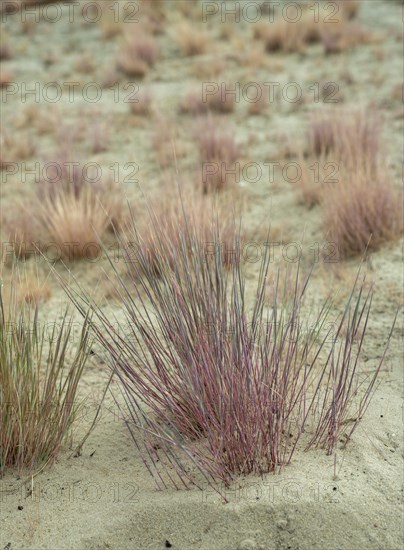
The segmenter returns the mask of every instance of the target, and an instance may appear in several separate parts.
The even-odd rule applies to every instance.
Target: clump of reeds
[[[34,469],[54,461],[66,441],[82,401],[77,398],[78,385],[90,350],[90,342],[87,321],[85,322],[75,352],[71,343],[74,324],[66,312],[57,324],[42,324],[36,308],[34,312],[26,303],[19,305],[12,286],[8,289],[8,305],[4,302],[5,285],[1,284],[0,291],[0,474],[4,473],[5,469],[14,467]]]

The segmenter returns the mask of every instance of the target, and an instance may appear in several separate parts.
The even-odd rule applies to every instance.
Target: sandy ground
[[[134,448],[110,395],[101,408],[101,419],[85,444],[82,455],[76,458],[68,448],[59,455],[57,463],[31,478],[28,472],[8,472],[0,482],[0,549],[134,549],[279,550],[316,549],[320,550],[399,549],[403,546],[402,499],[403,477],[403,342],[401,313],[376,394],[350,445],[330,458],[320,451],[296,452],[292,462],[280,475],[242,478],[225,492],[230,503],[224,504],[212,489],[183,491],[157,491]],[[193,58],[178,58],[172,31],[157,37],[161,51],[157,64],[144,79],[154,92],[161,113],[174,116],[179,102],[191,85],[200,83],[199,71],[210,71],[215,60],[224,63],[218,81],[270,80],[282,83],[297,81],[306,91],[313,82],[338,81],[347,106],[374,104],[386,117],[385,138],[389,164],[400,185],[403,156],[403,115],[401,97],[396,91],[402,82],[402,6],[388,0],[363,0],[358,20],[375,34],[375,41],[327,59],[319,46],[311,46],[306,54],[273,54],[251,64],[243,44],[251,32],[247,25],[236,25],[230,41],[216,40],[207,54]],[[37,150],[25,160],[30,167],[54,149],[56,129],[84,121],[85,131],[97,118],[108,126],[109,142],[106,152],[91,154],[85,138],[77,145],[86,160],[100,163],[105,169],[113,163],[138,162],[140,184],[150,192],[160,190],[160,172],[150,145],[150,122],[128,115],[128,106],[122,101],[114,102],[110,91],[94,106],[78,99],[71,105],[65,97],[52,108],[41,100],[32,118],[19,93],[9,97],[2,105],[2,124],[21,141],[30,136]],[[3,26],[14,49],[13,57],[4,63],[20,85],[70,80],[101,82],[114,60],[118,40],[103,40],[100,26],[69,23],[65,8],[61,21],[54,25],[41,21],[28,31],[23,29],[19,15],[9,17]],[[274,185],[265,179],[243,186],[246,225],[258,241],[263,223],[270,222],[287,239],[300,242],[307,264],[314,242],[324,242],[320,211],[298,204],[293,187],[278,176]],[[307,92],[306,101],[298,107],[279,100],[264,116],[248,117],[243,103],[228,117],[243,148],[244,161],[263,162],[280,158],[286,133],[303,140],[304,124],[311,110],[316,108]],[[377,288],[364,359],[373,367],[380,356],[396,309],[403,305],[403,242],[396,242],[373,254],[369,263],[370,276]],[[81,391],[87,398],[87,408],[75,426],[74,439],[76,443],[89,427],[109,374],[103,364],[91,359],[85,373]],[[357,269],[357,259],[334,266],[320,265],[315,275],[314,297],[322,295],[332,284],[348,289]],[[2,214],[12,212],[18,200],[26,201],[33,184],[31,175],[23,185],[18,174],[1,183]],[[192,175],[197,157],[188,137],[192,135],[192,117],[181,115],[178,140],[185,152],[179,163],[183,173]],[[100,271],[105,265],[102,260],[94,266],[82,261],[71,267],[75,275],[89,288],[106,282]],[[52,277],[47,282],[53,296],[41,306],[43,318],[56,319],[67,298]],[[85,52],[95,64],[90,77],[73,69]],[[220,36],[220,24],[213,22],[209,28],[213,35]],[[182,18],[172,9],[168,18],[174,25]],[[109,307],[120,316],[119,303],[112,301]],[[129,185],[127,193],[135,201],[137,190]],[[257,276],[251,268],[251,280]]]

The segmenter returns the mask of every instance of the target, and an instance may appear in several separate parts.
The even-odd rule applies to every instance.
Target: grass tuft
[[[234,139],[234,135],[230,129],[209,116],[200,119],[197,124],[195,135],[196,142],[198,146],[202,177],[202,187],[203,193],[222,190],[230,186],[232,181],[231,171],[235,169],[235,164],[240,155],[239,147]]]
[[[350,438],[371,398],[383,359],[366,379],[361,378],[360,359],[369,316],[372,290],[365,294],[364,283],[358,276],[343,313],[330,329],[331,304],[328,300],[310,317],[303,304],[310,279],[296,272],[293,283],[283,288],[278,275],[269,307],[265,300],[270,264],[269,254],[262,260],[256,288],[248,290],[241,262],[233,262],[230,270],[226,270],[220,246],[214,246],[215,254],[207,254],[192,222],[184,217],[184,230],[175,249],[175,269],[166,269],[169,261],[164,252],[173,245],[165,231],[156,232],[157,244],[161,251],[156,257],[157,267],[162,276],[157,279],[143,248],[138,248],[135,266],[141,276],[133,286],[116,276],[125,316],[125,332],[98,307],[94,306],[96,337],[108,353],[110,367],[118,378],[126,407],[126,423],[136,446],[143,454],[144,462],[160,488],[173,484],[178,488],[201,482],[201,475],[209,484],[218,479],[228,484],[236,475],[277,471],[289,463],[303,434],[308,448],[318,446],[331,453],[340,437]],[[88,298],[66,288],[78,307],[84,313]],[[220,230],[216,227],[215,244],[221,241]],[[151,227],[159,221],[151,218]],[[353,415],[353,423],[344,422]],[[133,240],[137,238],[135,224]]]
[[[34,313],[26,304],[19,306],[13,288],[11,288],[8,306],[5,305],[3,285],[0,291],[0,475],[9,467],[36,469],[55,460],[68,436],[81,403],[77,397],[78,386],[89,352],[89,339],[88,324],[86,320],[76,351],[70,344],[73,333],[73,321],[68,318],[67,311],[59,322],[51,327],[40,323],[37,308]]]

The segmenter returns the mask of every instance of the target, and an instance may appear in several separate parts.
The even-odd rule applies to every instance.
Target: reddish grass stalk
[[[220,247],[212,257],[208,257],[191,221],[184,219],[184,230],[175,249],[175,269],[166,269],[169,261],[164,251],[173,244],[156,228],[157,220],[151,216],[150,223],[155,228],[161,251],[156,257],[162,275],[157,279],[142,248],[138,245],[133,268],[139,272],[137,285],[129,284],[121,279],[111,258],[111,266],[116,274],[128,329],[124,335],[102,309],[93,304],[95,336],[108,352],[110,366],[119,378],[128,411],[127,424],[137,448],[142,451],[145,463],[160,487],[174,484],[177,488],[201,481],[201,476],[211,484],[216,479],[228,483],[235,475],[276,471],[289,463],[305,429],[307,418],[319,404],[320,396],[334,394],[330,409],[327,398],[320,410],[320,420],[311,441],[328,449],[334,446],[352,400],[359,395],[364,403],[368,403],[378,371],[369,385],[354,386],[352,381],[357,372],[362,344],[356,354],[353,350],[354,339],[360,328],[365,334],[368,316],[363,313],[370,302],[370,294],[361,307],[362,285],[357,297],[352,293],[336,335],[331,342],[323,327],[332,310],[328,301],[315,316],[314,329],[307,332],[302,329],[306,317],[302,310],[309,277],[301,283],[298,269],[293,288],[288,290],[280,288],[278,276],[270,309],[264,299],[270,264],[269,254],[263,260],[252,306],[248,308],[245,276],[240,262],[234,262],[230,272],[224,268]],[[83,315],[91,299],[66,287],[67,291]],[[337,347],[345,318],[349,320],[343,353]],[[140,243],[135,224],[131,241]],[[328,359],[320,363],[320,355],[328,351]],[[215,241],[220,243],[220,232],[216,231]],[[329,436],[327,428],[331,421],[333,431]]]

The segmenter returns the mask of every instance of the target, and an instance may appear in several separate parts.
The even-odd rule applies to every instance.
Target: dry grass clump
[[[276,18],[270,23],[258,23],[254,26],[253,37],[263,41],[267,52],[301,52],[309,45],[315,43],[323,43],[325,54],[338,53],[356,45],[368,42],[372,36],[360,24],[350,21],[355,15],[355,2],[349,3],[341,2],[340,15],[335,17],[333,21],[326,21],[320,16],[319,21],[315,21],[314,14],[303,10],[303,16],[294,23],[280,17]]]
[[[81,157],[75,150],[74,141],[78,138],[74,130],[70,135],[65,129],[65,142],[60,144],[58,148],[44,158],[44,168],[42,172],[43,177],[38,183],[36,192],[40,200],[53,202],[57,200],[61,194],[74,195],[78,200],[82,193],[94,194],[95,200],[104,205],[111,220],[116,221],[120,218],[122,209],[120,198],[119,185],[104,177],[97,166],[92,166],[93,170],[88,167]],[[93,152],[105,150],[107,137],[105,124],[97,120],[90,128]]]
[[[234,112],[236,105],[236,99],[234,95],[226,91],[226,87],[222,85],[217,92],[205,95],[202,89],[193,89],[189,90],[181,102],[180,107],[180,112],[196,115],[206,114],[209,112],[223,113],[224,114]]]
[[[27,207],[21,204],[14,208],[10,214],[6,212],[2,217],[2,224],[5,232],[3,245],[4,251],[9,257],[5,260],[16,257],[23,259],[37,254],[40,249],[41,251],[43,240],[43,234],[40,222],[37,217],[33,217],[31,212],[27,211]],[[35,203],[35,199],[31,199],[31,206]]]
[[[338,183],[327,187],[323,192],[324,225],[330,240],[336,243],[340,257],[347,257],[362,254],[367,250],[374,250],[384,243],[397,238],[403,231],[403,219],[402,196],[394,186],[387,165],[375,172],[364,169],[354,171],[342,169],[338,175]]]
[[[193,56],[200,55],[207,52],[210,40],[208,33],[207,33],[196,28],[192,25],[188,23],[183,23],[177,26],[175,34],[175,38],[183,56]]]
[[[88,141],[90,145],[90,149],[93,154],[96,154],[107,151],[108,149],[110,137],[109,130],[109,125],[107,117],[103,115],[97,110],[93,115],[94,119],[89,125],[88,130]]]
[[[233,132],[218,121],[210,117],[199,119],[195,132],[195,138],[199,151],[200,166],[203,192],[218,191],[228,187],[234,180],[234,176],[230,172],[235,169],[235,165],[240,156],[240,150],[235,140]]]
[[[146,116],[151,114],[153,109],[153,103],[154,99],[152,91],[148,88],[141,90],[134,100],[129,102],[129,107],[132,114],[140,116]]]
[[[327,185],[338,180],[338,164],[331,162],[328,156],[325,155],[315,158],[305,159],[301,153],[298,157],[298,164],[301,170],[301,176],[294,182],[299,194],[299,202],[310,209],[317,205],[321,202],[324,190]]]
[[[143,77],[155,62],[158,55],[158,47],[154,38],[151,36],[143,32],[138,32],[136,33],[126,34],[117,58],[118,67],[128,76],[133,77]]]
[[[363,110],[345,111],[333,110],[313,116],[310,122],[307,133],[307,154],[314,157],[327,156],[334,162],[341,163],[354,169],[366,166],[376,168],[381,154],[381,133],[383,126],[383,120],[378,114],[368,109]]]
[[[12,51],[9,43],[3,38],[0,41],[0,61],[8,60],[11,59],[12,55]]]
[[[156,278],[145,251],[140,247],[134,267],[140,274],[137,285],[130,285],[117,275],[116,283],[120,290],[125,316],[126,333],[100,308],[94,305],[96,338],[106,350],[109,363],[119,381],[125,402],[126,422],[136,446],[160,488],[173,484],[177,489],[198,482],[195,473],[205,481],[220,480],[227,484],[240,474],[277,472],[289,463],[304,432],[306,447],[321,447],[331,454],[341,439],[347,444],[368,406],[385,354],[369,375],[361,369],[361,357],[371,302],[371,292],[365,294],[362,282],[356,282],[343,313],[335,322],[335,313],[329,302],[309,320],[305,314],[304,299],[309,280],[296,273],[294,283],[283,289],[277,281],[270,307],[264,301],[271,260],[268,252],[261,263],[258,281],[252,291],[253,301],[247,300],[246,277],[240,262],[233,262],[230,271],[225,268],[220,248],[209,258],[192,224],[186,223],[186,231],[180,236],[175,269],[167,269],[168,260],[164,252],[156,256],[161,277]],[[171,247],[170,236],[158,230],[156,245],[163,251]],[[88,297],[79,298],[75,292],[65,287],[81,312],[88,302]],[[220,243],[220,230],[215,229],[215,242]],[[333,322],[331,331],[326,328],[331,317]],[[135,227],[131,240],[138,241]],[[154,226],[160,222],[152,217],[150,223]],[[290,300],[284,301],[285,293],[291,293]]]
[[[14,300],[19,307],[24,303],[37,306],[42,302],[48,301],[52,294],[52,290],[48,280],[51,271],[42,269],[38,261],[21,261],[17,263],[14,256],[11,257],[11,262],[9,262],[9,252],[6,248],[7,243],[3,243],[3,247],[2,254],[0,258],[0,280],[2,280],[3,287],[8,289],[3,299],[5,311],[9,306],[10,300]],[[5,273],[2,279],[2,266],[6,266],[8,263],[11,268],[11,275]]]
[[[266,51],[271,52],[283,51],[284,52],[299,52],[303,50],[306,42],[306,38],[316,27],[308,26],[309,19],[306,24],[300,22],[296,23],[291,23],[283,19],[281,19],[269,24],[265,27],[261,27],[259,31],[257,31],[259,36],[263,39]]]
[[[188,90],[185,96],[181,101],[180,106],[180,112],[184,113],[188,113],[194,115],[200,115],[207,114],[209,110],[209,105],[208,101],[203,101],[203,94],[201,89],[195,89],[197,88]]]
[[[347,22],[343,19],[337,23],[322,24],[320,31],[321,42],[324,48],[325,55],[339,53],[357,45],[367,43],[371,40],[371,36],[369,32],[362,27],[359,23],[353,22]]]
[[[87,320],[81,333],[76,351],[72,350],[73,321],[69,319],[66,312],[58,324],[47,325],[40,322],[37,309],[33,313],[26,304],[18,306],[13,287],[6,289],[1,285],[0,292],[0,476],[8,468],[28,468],[32,470],[54,461],[67,439],[81,403],[77,397],[78,386],[85,364],[90,352],[90,345]],[[4,298],[5,290],[10,293],[8,308],[6,307]]]
[[[77,72],[87,75],[90,75],[95,72],[96,66],[93,56],[84,53],[78,57],[74,63],[74,67]]]
[[[0,68],[0,88],[6,87],[7,86],[14,81],[14,73],[9,69],[4,68]]]
[[[259,83],[258,86],[260,91],[260,95],[255,98],[248,103],[248,113],[253,116],[256,115],[260,115],[266,112],[268,108],[269,102],[268,91],[263,84]]]
[[[122,32],[122,19],[126,16],[122,14],[122,16],[117,18],[114,9],[114,4],[113,0],[102,0],[102,2],[99,2],[101,10],[100,9],[101,17],[99,21],[102,37],[107,40],[115,37]]]
[[[41,280],[36,272],[32,268],[25,271],[24,277],[19,284],[17,292],[19,302],[25,302],[32,305],[37,305],[41,302],[44,302],[49,300],[52,294],[52,290],[47,281]]]
[[[103,177],[98,172],[92,173],[86,169],[80,158],[75,157],[71,144],[67,141],[65,147],[59,147],[48,162],[45,176],[37,185],[36,194],[37,198],[35,203],[39,213],[38,218],[42,232],[57,249],[57,255],[65,259],[89,258],[96,258],[100,253],[100,241],[107,230],[120,225],[123,211],[123,197],[119,184]]]
[[[337,13],[341,13],[344,18],[349,20],[355,18],[358,13],[360,6],[360,0],[336,0],[336,3],[340,12]]]
[[[361,111],[334,111],[314,116],[309,126],[307,136],[307,159],[300,152],[299,159],[303,175],[297,183],[302,201],[310,207],[318,203],[322,205],[324,216],[324,224],[328,239],[334,240],[341,258],[364,253],[367,248],[371,250],[377,248],[383,243],[396,238],[402,230],[402,223],[401,197],[391,181],[391,177],[381,142],[383,122],[379,114],[368,110]]]
[[[148,29],[153,34],[161,34],[165,32],[166,28],[166,8],[167,4],[165,0],[141,0],[141,7],[139,15],[140,22],[143,27]],[[133,9],[129,3],[127,6],[128,13]]]
[[[0,132],[0,168],[5,168],[8,163],[19,162],[17,161],[25,160],[33,156],[36,151],[36,145],[31,135],[26,133],[22,134],[10,131],[5,128]]]
[[[111,223],[106,207],[100,201],[97,195],[90,187],[86,187],[78,196],[73,190],[60,192],[54,197],[46,197],[39,206],[38,216],[44,229],[49,235],[52,243],[56,248],[61,257],[69,261],[81,258],[90,259],[97,259],[101,253],[100,240]]]

